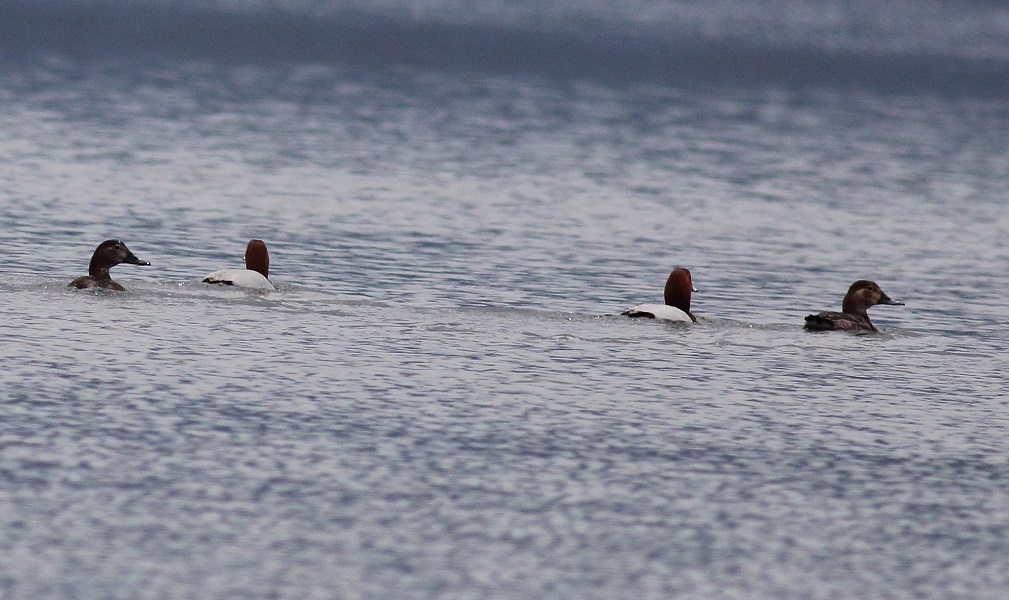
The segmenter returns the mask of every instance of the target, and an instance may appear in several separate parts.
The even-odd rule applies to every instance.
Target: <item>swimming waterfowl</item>
[[[670,274],[667,279],[664,290],[664,298],[665,304],[640,304],[620,314],[634,318],[648,318],[673,321],[688,322],[696,322],[697,320],[690,311],[691,292],[697,292],[693,285],[690,271],[685,268],[676,268]]]
[[[125,288],[110,277],[109,270],[116,265],[124,263],[137,265],[150,266],[149,262],[141,260],[131,252],[121,240],[115,239],[110,239],[101,243],[95,250],[90,261],[88,275],[79,277],[70,282],[67,286],[81,289],[95,287],[125,292]]]
[[[890,305],[904,305],[903,302],[892,300],[875,282],[867,280],[858,280],[851,285],[843,300],[841,312],[827,311],[806,316],[804,329],[808,331],[853,330],[869,331],[876,332],[877,330],[870,320],[867,311],[869,307],[879,304]]]
[[[259,239],[251,239],[248,244],[245,255],[246,269],[227,269],[219,270],[209,274],[202,281],[206,283],[229,285],[252,289],[275,290],[276,288],[269,280],[269,254],[265,242]]]

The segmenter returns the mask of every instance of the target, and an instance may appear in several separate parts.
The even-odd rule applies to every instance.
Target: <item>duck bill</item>
[[[140,259],[130,251],[127,255],[123,261],[124,263],[145,266],[150,266],[151,263],[144,261]]]
[[[896,305],[905,305],[905,303],[901,301],[897,301],[892,299],[886,294],[881,292],[881,294],[877,304]]]

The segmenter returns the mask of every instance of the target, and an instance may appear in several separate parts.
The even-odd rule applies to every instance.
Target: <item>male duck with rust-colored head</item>
[[[149,262],[140,259],[132,253],[122,241],[117,239],[110,239],[103,242],[95,249],[89,265],[89,275],[77,278],[69,283],[68,287],[81,289],[95,287],[118,291],[125,291],[125,287],[110,278],[109,270],[116,265],[124,263],[137,265],[150,266]]]
[[[691,292],[697,292],[693,285],[690,271],[685,268],[677,268],[672,271],[667,279],[664,290],[664,298],[665,304],[640,304],[620,314],[634,318],[648,318],[673,321],[688,322],[696,322],[697,320],[690,311]]]
[[[806,316],[804,330],[811,331],[847,330],[877,332],[877,330],[870,320],[867,311],[869,307],[879,304],[890,305],[904,305],[903,302],[893,300],[881,290],[880,286],[873,281],[865,280],[858,280],[851,285],[843,300],[841,312],[828,311]]]
[[[205,283],[228,285],[252,289],[273,290],[277,288],[268,280],[270,259],[266,244],[261,239],[253,239],[248,242],[245,257],[246,269],[223,269],[209,274],[201,281]]]

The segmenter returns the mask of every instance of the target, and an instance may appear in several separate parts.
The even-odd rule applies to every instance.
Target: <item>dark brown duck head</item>
[[[893,300],[887,294],[883,292],[879,285],[872,281],[866,280],[858,280],[851,285],[842,302],[842,313],[857,315],[868,320],[867,308],[878,304],[895,305],[904,305],[903,302]]]
[[[246,269],[258,272],[269,280],[269,253],[266,245],[264,241],[260,239],[252,239],[248,243],[245,255],[245,259]]]
[[[691,292],[697,292],[693,285],[690,271],[685,268],[676,268],[670,274],[665,285],[664,292],[664,300],[666,305],[673,306],[690,315],[690,310]]]

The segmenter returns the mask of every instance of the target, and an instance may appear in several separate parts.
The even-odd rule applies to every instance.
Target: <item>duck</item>
[[[251,289],[270,290],[276,290],[275,286],[269,281],[269,254],[265,241],[258,239],[253,239],[248,242],[245,255],[246,269],[225,269],[216,271],[206,276],[201,282],[213,284],[230,285]]]
[[[634,318],[647,318],[683,322],[697,322],[696,318],[690,311],[691,292],[698,291],[693,285],[690,270],[680,267],[672,270],[667,279],[664,290],[664,298],[665,304],[640,304],[620,314]]]
[[[878,331],[868,317],[867,308],[878,304],[887,305],[904,305],[904,302],[894,300],[885,293],[876,282],[868,280],[857,280],[849,288],[843,299],[841,312],[827,311],[809,315],[805,317],[804,330],[811,331],[849,330],[876,332]]]
[[[88,275],[79,277],[69,283],[68,287],[81,289],[94,287],[118,291],[126,291],[123,286],[111,278],[109,271],[112,267],[122,263],[146,266],[151,266],[149,262],[140,259],[119,239],[109,239],[98,245],[93,254],[89,264]]]

